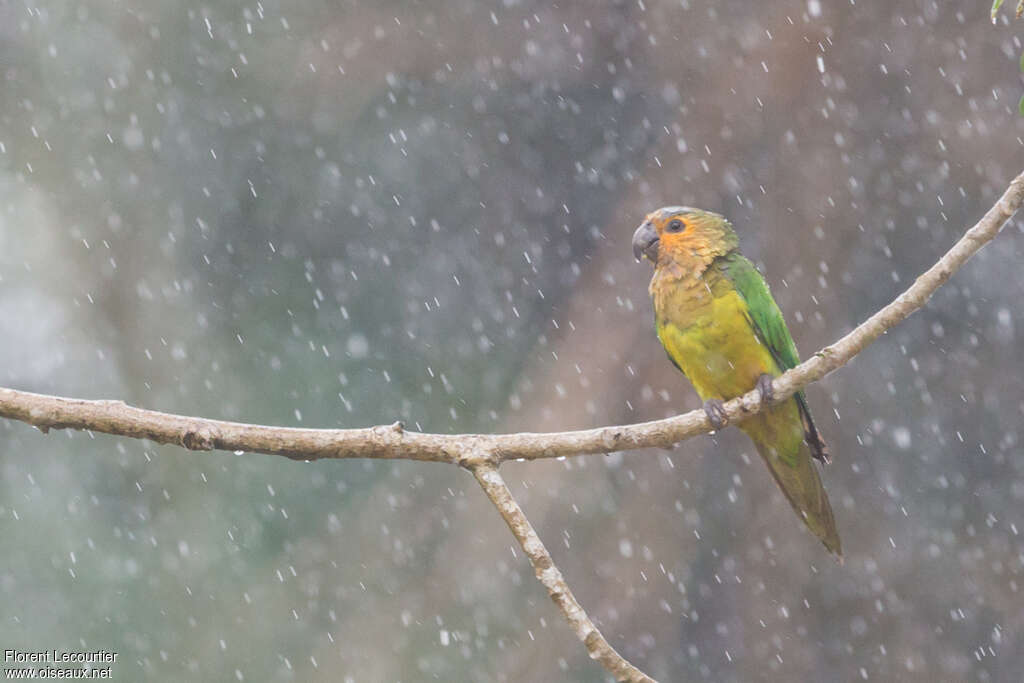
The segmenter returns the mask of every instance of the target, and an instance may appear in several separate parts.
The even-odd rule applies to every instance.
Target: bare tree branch
[[[500,513],[528,557],[537,578],[542,584],[594,659],[619,680],[640,683],[656,683],[652,679],[627,661],[610,645],[575,598],[563,576],[494,464],[482,461],[470,468],[480,485]]]
[[[443,435],[405,431],[401,424],[360,429],[301,429],[264,426],[177,415],[135,408],[121,401],[72,399],[0,388],[0,417],[22,421],[43,430],[68,428],[93,431],[178,445],[193,450],[224,450],[257,452],[304,460],[327,458],[385,458],[443,462],[469,468],[506,521],[529,558],[538,577],[594,659],[622,681],[648,681],[652,680],[617,654],[582,609],[496,468],[508,459],[539,459],[667,446],[712,429],[703,409],[652,422],[575,431],[540,433]],[[775,402],[781,401],[847,363],[889,329],[920,309],[937,289],[973,255],[996,236],[1004,224],[1024,204],[1024,173],[1017,176],[994,206],[902,294],[842,338],[773,382]],[[729,421],[738,421],[762,410],[759,391],[755,390],[723,404]]]
[[[329,458],[387,458],[445,462],[467,466],[478,460],[474,453],[489,453],[495,460],[551,458],[654,447],[665,447],[713,429],[702,409],[656,421],[575,431],[540,433],[446,435],[404,431],[401,424],[360,429],[301,429],[274,427],[190,417],[135,408],[118,401],[94,401],[64,398],[0,388],[0,416],[25,422],[46,431],[52,428],[71,428],[146,439],[196,450],[220,450],[260,452],[302,460]],[[916,312],[944,282],[995,235],[1024,202],[1024,173],[1015,178],[1001,198],[942,258],[893,301],[841,339],[774,380],[774,401],[780,401],[845,364],[892,326]],[[755,390],[724,405],[731,422],[761,411],[759,391]]]

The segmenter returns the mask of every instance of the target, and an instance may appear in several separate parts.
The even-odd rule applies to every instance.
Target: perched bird
[[[652,296],[657,334],[672,363],[687,377],[704,403],[704,409],[716,430],[724,427],[727,419],[722,402],[758,388],[765,403],[772,400],[772,378],[799,364],[798,352],[781,313],[762,275],[738,250],[738,237],[727,220],[719,214],[687,207],[664,207],[649,214],[633,235],[632,244],[636,259],[648,258],[656,267],[648,290]],[[784,401],[767,407],[737,425],[750,437],[789,502],[810,529],[832,553],[841,556],[840,541],[829,501],[812,458],[829,462],[828,448],[815,427],[803,391]]]

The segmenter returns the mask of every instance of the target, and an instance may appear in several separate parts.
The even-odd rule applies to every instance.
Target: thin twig
[[[424,460],[469,465],[464,452],[489,452],[496,460],[550,458],[667,446],[713,429],[702,409],[656,421],[575,431],[540,433],[446,435],[404,431],[400,423],[369,428],[333,430],[281,428],[169,414],[132,407],[118,401],[94,401],[64,398],[0,388],[0,416],[25,422],[45,431],[52,428],[73,428],[180,445],[193,450],[221,450],[259,452],[303,460],[327,458],[382,458]],[[893,301],[841,339],[774,380],[774,400],[780,401],[845,364],[891,327],[921,308],[931,295],[975,253],[991,239],[1024,202],[1024,173],[1014,179],[1001,198],[942,258]],[[729,421],[738,421],[761,410],[760,393],[756,390],[724,404]]]
[[[619,680],[640,683],[656,683],[652,679],[627,661],[610,645],[575,598],[566,581],[496,467],[488,462],[481,461],[470,468],[486,494],[498,510],[529,559],[537,578],[542,584],[594,659]]]

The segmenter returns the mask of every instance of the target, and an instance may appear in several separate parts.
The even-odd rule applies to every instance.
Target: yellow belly
[[[779,369],[769,351],[758,339],[744,313],[746,304],[734,290],[710,295],[689,311],[682,310],[668,311],[664,319],[659,316],[658,335],[667,352],[693,385],[702,400],[732,398],[752,390],[762,373],[779,374]]]

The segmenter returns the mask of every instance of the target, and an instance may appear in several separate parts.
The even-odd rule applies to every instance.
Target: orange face
[[[725,219],[717,214],[689,207],[672,206],[660,208],[646,215],[644,221],[634,234],[632,242],[634,256],[639,260],[646,258],[656,265],[667,262],[694,267],[707,264],[717,256],[724,254],[736,246],[737,242],[735,234]]]

